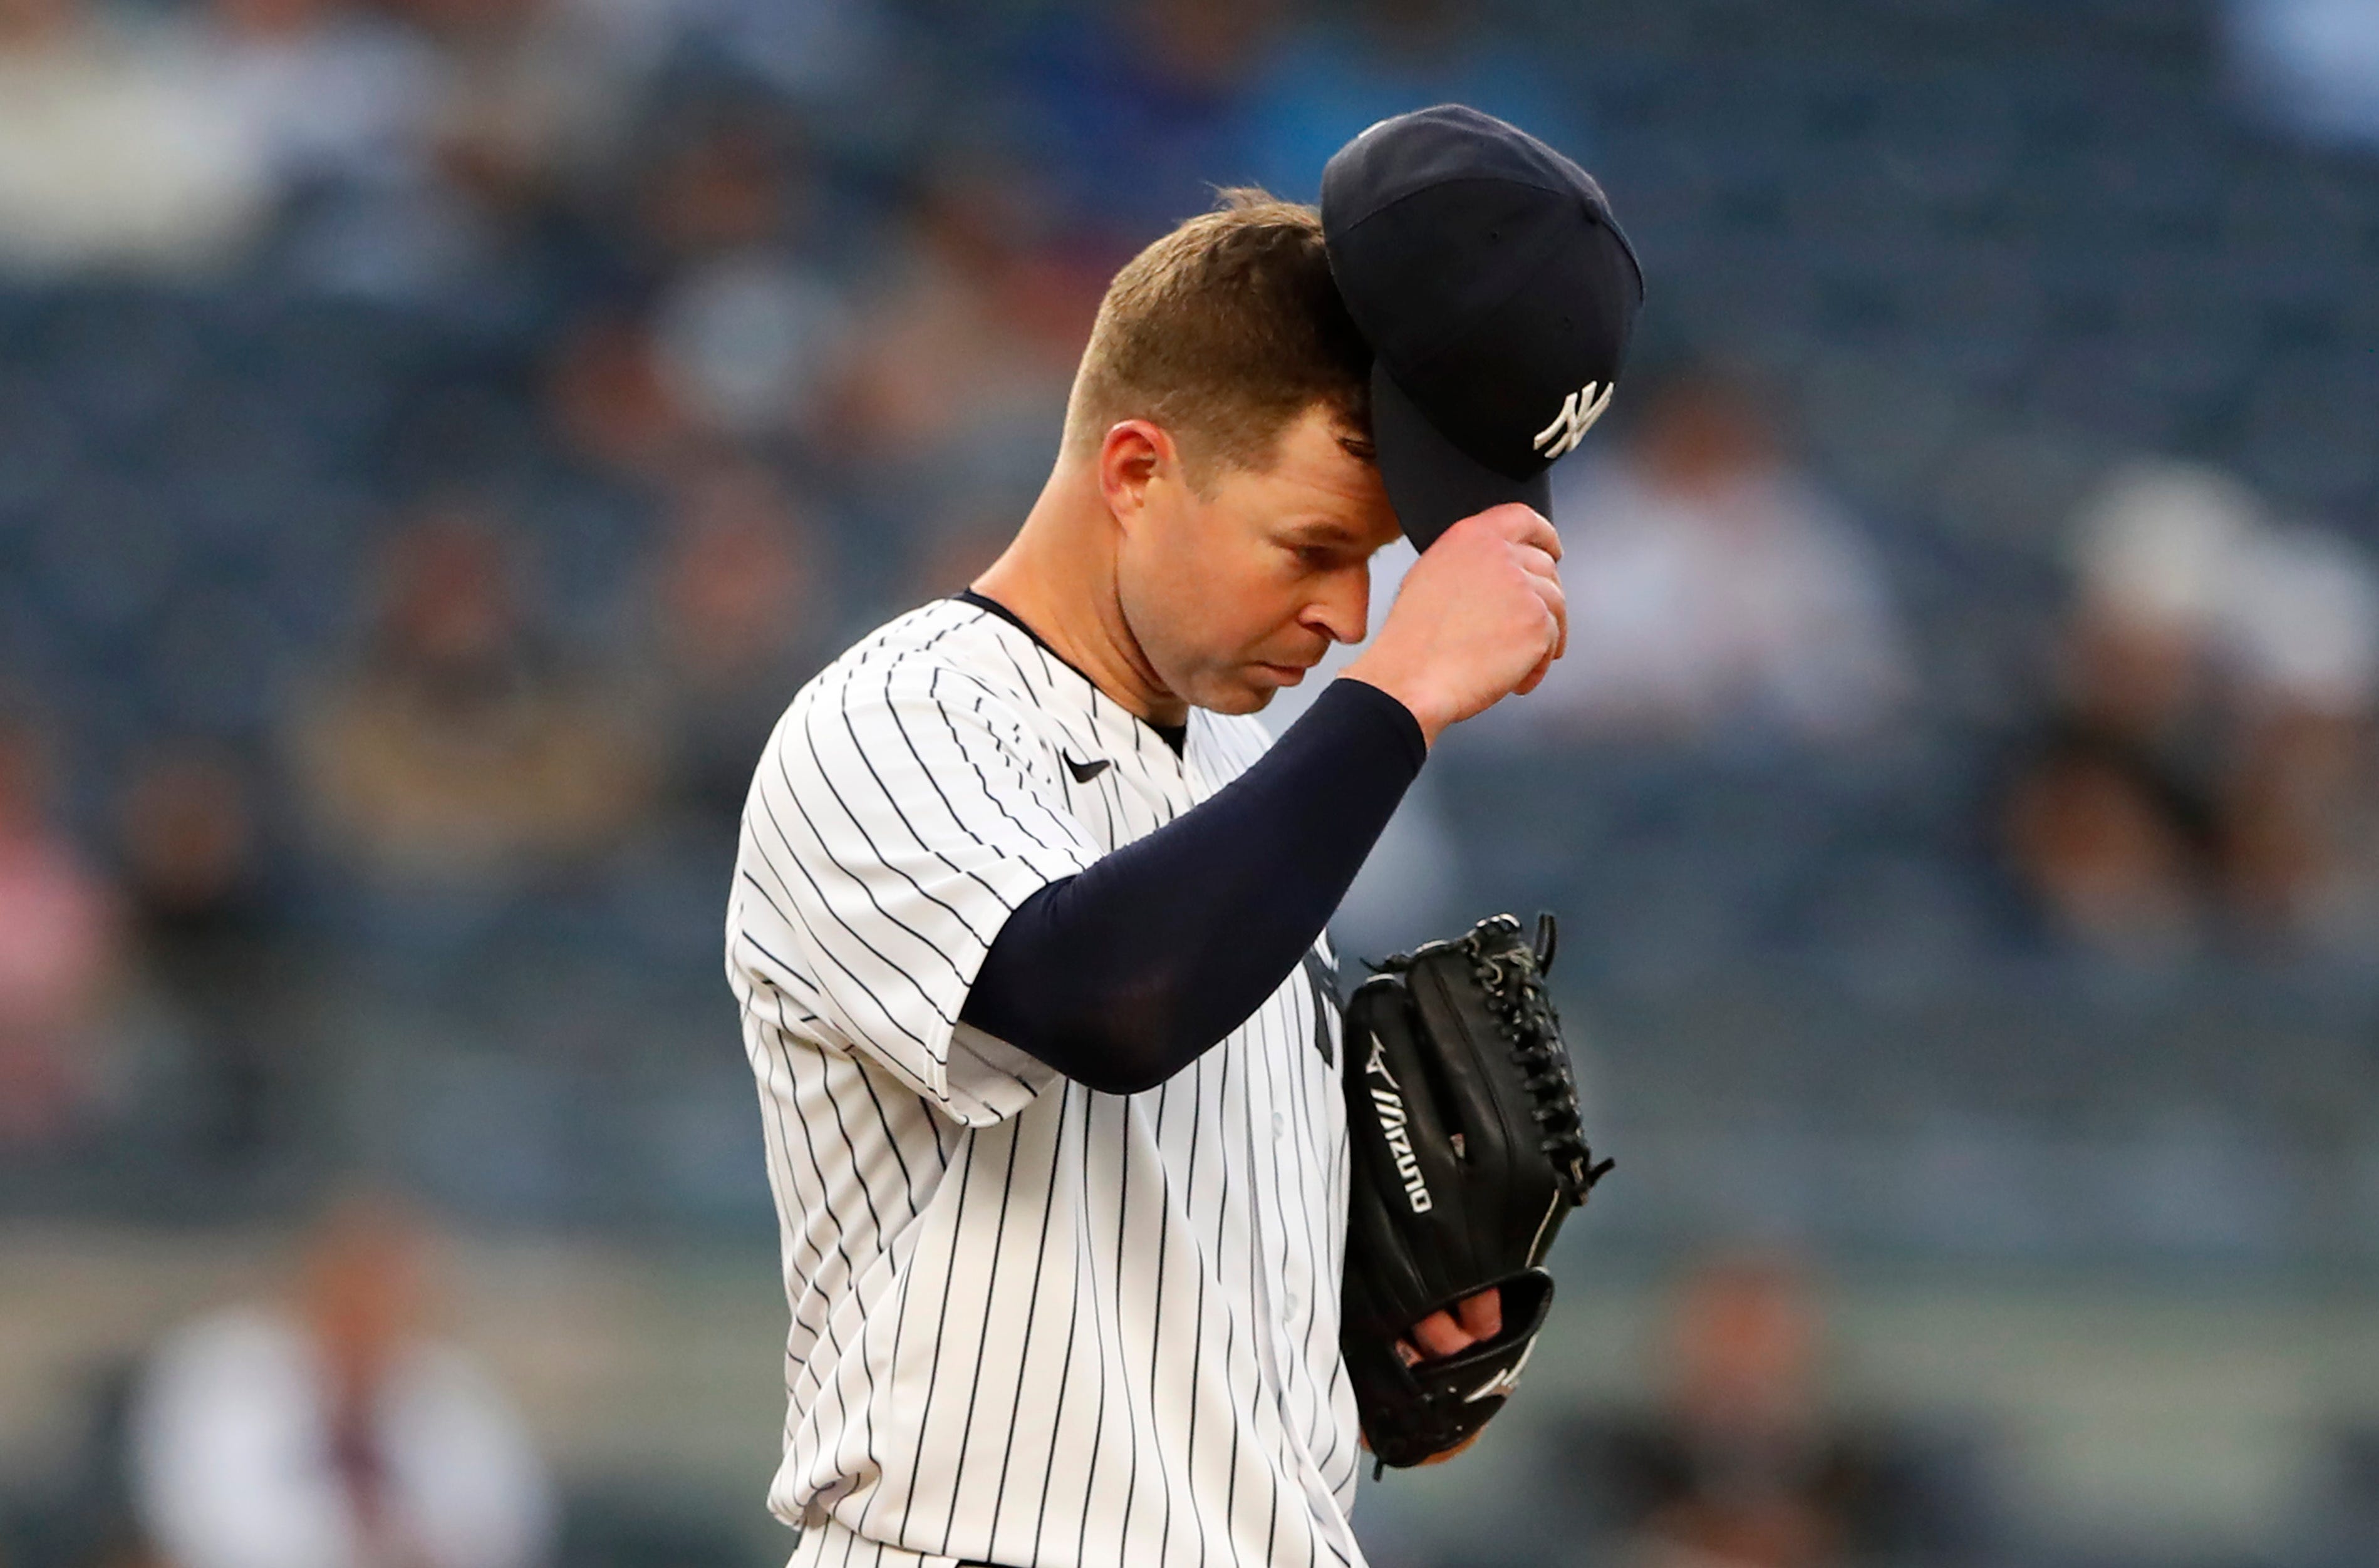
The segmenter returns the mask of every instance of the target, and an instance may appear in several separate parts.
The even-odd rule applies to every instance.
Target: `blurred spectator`
[[[647,325],[633,314],[609,310],[586,316],[563,335],[549,368],[545,391],[547,409],[556,434],[584,459],[620,476],[652,480],[663,477],[686,452],[694,438],[692,416],[677,396]]]
[[[425,43],[382,17],[344,0],[213,0],[211,43],[215,57],[207,64],[256,143],[268,171],[283,191],[346,187],[384,187],[412,180],[429,133],[429,119],[440,89],[439,63]]]
[[[637,300],[610,299],[571,324],[554,347],[545,390],[549,416],[559,435],[583,457],[617,476],[660,485],[708,442],[730,437],[759,442],[802,434],[817,415],[822,391],[839,379],[850,308],[840,291],[791,252],[806,214],[805,169],[784,116],[752,103],[701,101],[680,120],[664,115],[636,185],[629,247],[645,277]]]
[[[351,0],[217,0],[214,77],[236,93],[250,135],[286,193],[304,198],[291,215],[285,247],[301,280],[334,293],[392,300],[429,300],[474,284],[519,286],[525,268],[505,269],[598,170],[616,159],[637,103],[637,73],[650,66],[632,28],[621,29],[602,8],[548,0],[386,0],[365,10]]]
[[[114,896],[49,815],[46,757],[39,736],[21,720],[0,718],[0,1151],[51,1141],[70,1130],[85,1104],[102,1086],[99,1031],[109,982],[118,967],[120,933]]]
[[[2379,9],[2365,0],[2228,0],[2228,33],[2239,82],[2261,113],[2275,122],[2321,142],[2379,146]]]
[[[750,440],[806,431],[817,415],[821,395],[841,364],[851,312],[841,290],[799,247],[809,199],[808,172],[798,139],[782,116],[748,109],[708,112],[657,163],[645,200],[645,222],[670,272],[652,309],[656,368],[679,405],[712,433]]]
[[[80,0],[0,0],[0,270],[49,273],[92,266],[180,271],[221,262],[236,250],[266,213],[267,176],[230,93],[169,30],[139,29]]]
[[[1884,576],[1858,532],[1784,455],[1772,424],[1745,391],[1707,375],[1690,375],[1659,391],[1622,457],[1600,466],[1558,468],[1555,514],[1564,537],[1570,645],[1535,694],[1514,706],[1514,719],[1552,733],[1632,735],[1695,740],[1755,738],[1769,732],[1812,744],[1853,740],[1873,730],[1912,693],[1914,669]]]
[[[333,681],[304,718],[298,734],[300,782],[331,848],[370,880],[392,889],[498,890],[537,869],[583,862],[613,844],[639,822],[650,801],[658,765],[651,741],[634,706],[615,686],[568,661],[531,633],[513,577],[513,541],[470,514],[437,511],[402,530],[389,550],[378,622],[363,660]]]
[[[1253,93],[1250,177],[1278,194],[1309,202],[1318,198],[1322,167],[1341,146],[1381,119],[1434,104],[1456,102],[1502,117],[1591,167],[1577,91],[1552,78],[1540,45],[1506,29],[1506,19],[1454,0],[1373,0],[1370,5],[1334,7],[1310,19],[1269,56]]]
[[[188,1127],[202,1162],[212,1167],[243,1166],[263,1153],[269,1136],[270,1098],[276,1087],[272,1007],[287,938],[264,885],[255,814],[247,781],[234,758],[211,748],[188,745],[163,748],[138,765],[118,805],[126,899],[136,962],[188,1038],[195,1070]]]
[[[2374,700],[2379,700],[2379,579],[2362,550],[2339,537],[2311,526],[2267,525],[2247,536],[2227,575],[2224,608],[2233,688],[2230,721],[2236,729],[2222,788],[2222,867],[2231,916],[2248,939],[2367,959],[2379,934],[2379,753],[2374,753]]]
[[[982,514],[1008,498],[1019,521],[1046,472],[1075,368],[1107,278],[1081,254],[1056,243],[1036,188],[1016,170],[992,159],[951,159],[930,174],[862,311],[849,372],[830,429],[834,452],[863,472],[879,507],[912,530],[923,518]]]
[[[596,9],[543,0],[388,0],[389,7],[428,39],[441,56],[443,77],[429,129],[435,160],[453,184],[498,212],[532,204],[619,147],[636,100],[632,89],[633,55],[623,59],[613,48],[618,37]]]
[[[2007,830],[2012,862],[2057,926],[2094,946],[2138,958],[2184,954],[2224,924],[2246,936],[2349,949],[2379,928],[2379,820],[2373,814],[2373,699],[2379,694],[2379,581],[2350,546],[2318,530],[2271,524],[2252,494],[2224,475],[2180,464],[2138,464],[2117,472],[2083,513],[2078,532],[2080,593],[2065,636],[2056,714],[2009,798]]]
[[[335,292],[403,297],[420,293],[466,262],[476,242],[465,210],[445,187],[435,163],[436,117],[449,80],[447,65],[426,38],[385,9],[344,0],[213,0],[206,66],[241,122],[280,207],[280,245],[303,280]]]
[[[133,1502],[164,1568],[530,1568],[546,1556],[554,1510],[545,1469],[507,1401],[461,1349],[434,1336],[429,1239],[418,1218],[382,1200],[356,1199],[338,1205],[313,1235],[291,1300],[227,1309],[178,1329],[158,1349],[146,1373],[130,1421]]]
[[[2162,960],[2188,954],[2201,938],[2208,909],[2212,826],[2204,802],[2180,792],[2154,769],[2152,759],[2118,741],[2079,730],[2057,734],[2023,777],[2009,805],[2007,828],[2012,855],[2023,877],[2061,932],[2110,954],[2136,960]]]
[[[796,690],[832,653],[833,595],[818,537],[780,481],[766,467],[749,460],[718,459],[682,480],[654,583],[655,668],[662,684],[655,703],[672,739],[674,802],[699,825],[732,839],[762,746]]]
[[[2220,681],[2222,597],[2246,534],[2258,525],[2253,499],[2220,475],[2153,467],[2117,476],[2085,513],[2079,531],[2081,593],[2062,649],[2058,711],[2047,741],[2018,783],[2009,806],[2009,844],[2019,870],[2059,928],[2093,946],[2139,959],[2184,954],[2201,938],[2217,892],[2218,799],[2226,741]]]
[[[1575,1507],[1580,1482],[1594,1524],[1588,1540],[1572,1540],[1557,1557],[1565,1563],[1624,1560],[1655,1568],[1818,1568],[1859,1562],[1947,1563],[1979,1556],[1986,1524],[1955,1465],[1927,1466],[1915,1443],[1872,1423],[1854,1422],[1835,1408],[1823,1385],[1818,1313],[1799,1276],[1785,1264],[1761,1257],[1716,1260],[1685,1280],[1673,1316],[1665,1403],[1644,1417],[1590,1423],[1572,1449],[1586,1471],[1555,1479]]]

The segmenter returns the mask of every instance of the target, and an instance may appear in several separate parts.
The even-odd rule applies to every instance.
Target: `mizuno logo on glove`
[[[1403,1100],[1394,1079],[1384,1066],[1383,1045],[1375,1033],[1365,1073],[1382,1079],[1388,1087],[1372,1086],[1370,1091],[1376,1110],[1382,1132],[1392,1152],[1413,1212],[1430,1212],[1433,1203],[1411,1146]]]

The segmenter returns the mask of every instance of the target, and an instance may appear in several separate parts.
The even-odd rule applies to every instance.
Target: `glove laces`
[[[1594,1184],[1612,1167],[1613,1162],[1594,1163],[1582,1129],[1571,1067],[1561,1041],[1559,1021],[1544,980],[1554,946],[1554,923],[1551,914],[1540,914],[1537,942],[1532,948],[1522,937],[1518,920],[1507,914],[1491,917],[1457,940],[1498,1022],[1512,1059],[1525,1070],[1523,1087],[1535,1101],[1532,1116],[1540,1128],[1540,1149],[1554,1165],[1568,1203],[1582,1206]]]

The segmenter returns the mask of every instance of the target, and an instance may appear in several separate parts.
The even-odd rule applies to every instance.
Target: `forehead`
[[[1283,429],[1267,467],[1229,474],[1225,487],[1240,490],[1242,498],[1273,513],[1279,523],[1314,542],[1342,542],[1375,549],[1393,541],[1400,531],[1374,464],[1348,450],[1349,430],[1328,410],[1317,404]]]

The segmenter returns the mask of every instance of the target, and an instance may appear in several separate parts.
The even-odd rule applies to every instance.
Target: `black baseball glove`
[[[1562,1221],[1611,1166],[1594,1164],[1581,1130],[1574,1077],[1543,979],[1552,958],[1555,923],[1545,914],[1532,947],[1509,914],[1480,921],[1467,935],[1388,959],[1356,990],[1346,1009],[1344,1058],[1353,1176],[1342,1318],[1342,1348],[1368,1444],[1383,1465],[1411,1466],[1465,1445],[1505,1402],[1550,1309],[1553,1281],[1541,1265]],[[1403,1347],[1417,1321],[1490,1288],[1501,1289],[1503,1330],[1491,1339],[1446,1357],[1409,1364]]]

